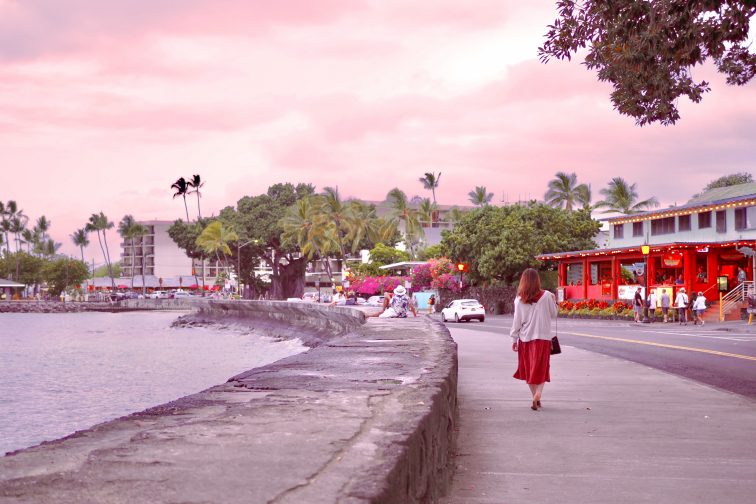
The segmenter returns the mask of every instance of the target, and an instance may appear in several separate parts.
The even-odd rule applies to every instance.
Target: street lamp
[[[648,287],[649,283],[648,280],[649,272],[648,263],[648,259],[650,251],[650,245],[642,245],[641,250],[644,257],[644,284],[645,282],[644,291],[644,318],[643,323],[649,323],[648,308],[648,300],[649,296]]]
[[[260,242],[256,239],[252,239],[254,240],[250,240],[243,244],[237,243],[237,286],[239,293],[240,297],[242,297],[241,284],[241,259],[240,252],[242,248],[250,244]]]

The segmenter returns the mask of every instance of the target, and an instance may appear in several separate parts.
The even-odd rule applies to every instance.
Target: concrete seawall
[[[235,376],[226,383],[164,405],[100,425],[66,438],[0,458],[0,503],[62,502],[99,503],[235,503],[434,502],[445,490],[451,475],[457,413],[457,350],[445,327],[424,317],[391,320],[369,319],[355,309],[277,302],[210,302],[200,307],[200,317],[254,321],[254,326],[282,330],[292,327],[311,338],[314,346],[307,352]]]

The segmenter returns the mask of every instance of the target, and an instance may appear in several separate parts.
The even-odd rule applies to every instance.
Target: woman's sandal
[[[537,411],[538,409],[538,405],[536,400],[533,400],[531,407],[532,410]]]

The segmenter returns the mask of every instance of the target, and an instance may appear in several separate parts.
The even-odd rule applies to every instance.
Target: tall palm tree
[[[564,207],[570,213],[579,201],[585,206],[590,205],[590,188],[585,184],[577,184],[577,178],[576,173],[568,173],[560,171],[555,174],[555,178],[548,183],[548,189],[544,196],[546,203],[553,207],[560,208]]]
[[[476,186],[474,190],[468,193],[469,201],[475,205],[481,207],[488,206],[493,198],[495,194],[487,192],[487,188],[484,186]]]
[[[144,255],[144,249],[142,241],[143,236],[149,233],[147,227],[139,223],[130,215],[125,215],[119,224],[118,231],[122,237],[130,242],[131,248],[131,288],[134,288],[136,240],[139,239],[142,249],[141,269],[142,283],[142,292],[146,292],[144,273],[145,260]]]
[[[387,195],[387,200],[391,207],[391,217],[397,224],[400,222],[404,223],[405,241],[409,249],[410,254],[414,257],[414,245],[418,238],[425,234],[420,224],[417,210],[411,207],[404,192],[397,188],[393,188]]]
[[[636,188],[636,184],[629,185],[625,180],[620,177],[616,177],[611,180],[606,188],[599,190],[605,199],[596,203],[596,208],[606,208],[603,213],[616,213],[631,214],[659,206],[659,204],[655,197],[638,202],[638,194]]]
[[[113,222],[108,220],[107,216],[102,211],[98,214],[92,214],[89,219],[88,223],[86,224],[85,229],[88,233],[93,231],[97,232],[98,240],[100,244],[103,255],[107,265],[109,274],[111,281],[113,292],[116,290],[115,283],[113,276],[113,271],[108,248],[107,241],[106,231],[113,228],[114,226]]]
[[[201,195],[200,190],[204,185],[199,174],[194,174],[190,180],[186,182],[188,187],[193,189],[185,193],[188,194],[197,194],[198,212],[198,220],[201,219],[200,200]]]
[[[187,223],[190,222],[188,213],[188,209],[186,201],[186,197],[189,186],[186,180],[182,176],[171,185],[171,188],[176,190],[173,196],[174,199],[179,196],[183,197],[187,219]]]
[[[70,236],[75,246],[79,247],[81,252],[81,258],[82,262],[85,262],[84,255],[84,247],[87,247],[90,243],[88,238],[88,234],[85,228],[82,228],[77,230],[72,234]]]
[[[436,203],[435,189],[439,186],[440,182],[441,172],[436,175],[435,173],[431,172],[426,172],[423,177],[419,178],[419,180],[423,185],[426,190],[431,190],[434,204]]]
[[[37,222],[34,228],[35,232],[39,232],[41,241],[46,241],[48,237],[47,233],[51,226],[51,222],[43,215],[37,219]]]
[[[206,226],[200,235],[196,238],[196,245],[209,255],[215,255],[218,263],[225,266],[225,261],[221,261],[221,253],[224,258],[232,254],[229,243],[240,240],[238,234],[232,229],[226,226],[219,220],[215,220]]]

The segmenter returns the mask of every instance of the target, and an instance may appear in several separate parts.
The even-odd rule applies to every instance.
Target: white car
[[[152,291],[154,292],[148,294],[147,297],[150,299],[165,299],[169,297],[168,293],[164,291]]]
[[[461,299],[451,301],[441,312],[441,319],[445,322],[453,319],[455,322],[468,321],[473,319],[477,319],[481,322],[485,322],[485,309],[476,299]]]
[[[192,297],[192,294],[186,291],[181,290],[177,290],[172,293],[172,297],[175,299],[182,298],[187,298]]]

